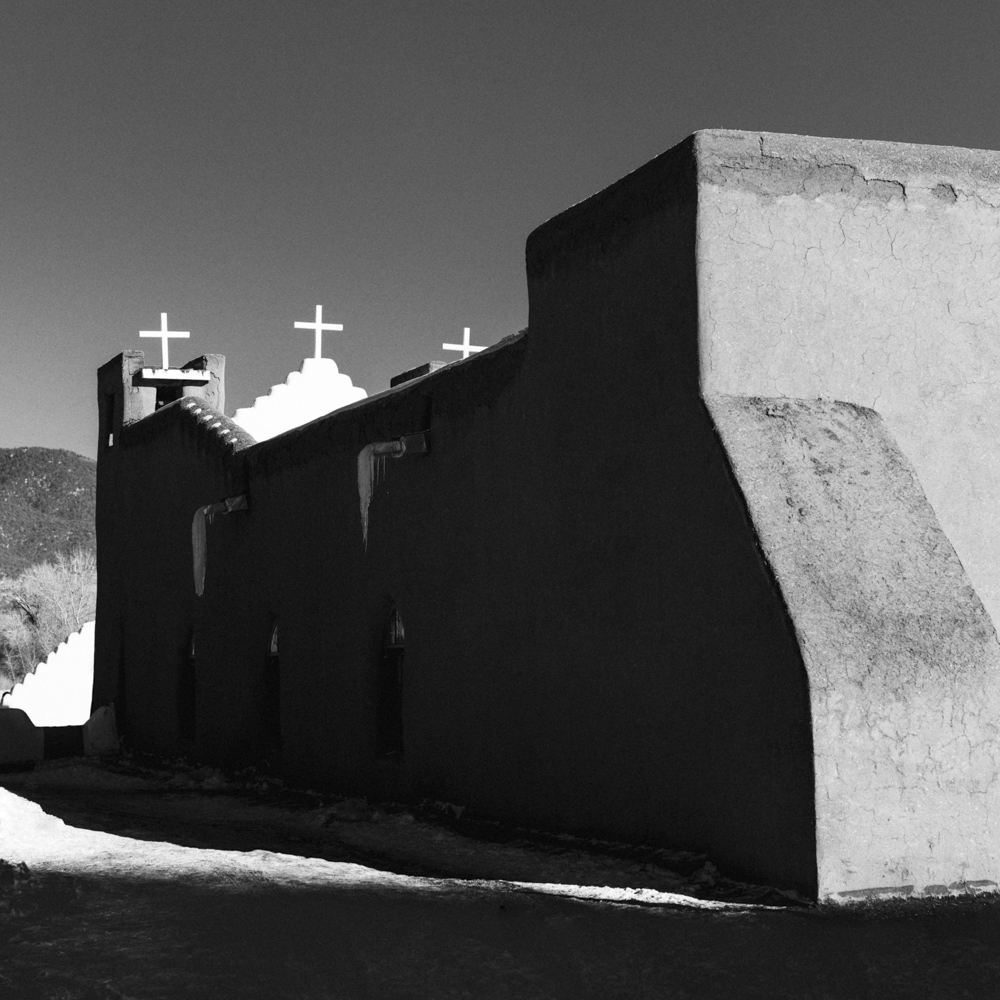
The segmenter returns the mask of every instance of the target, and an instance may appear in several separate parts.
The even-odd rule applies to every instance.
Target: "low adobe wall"
[[[24,711],[14,708],[0,708],[0,767],[25,764],[35,761],[77,756],[100,756],[117,753],[118,743],[113,706],[107,706],[96,710],[85,724],[77,726],[36,727]]]

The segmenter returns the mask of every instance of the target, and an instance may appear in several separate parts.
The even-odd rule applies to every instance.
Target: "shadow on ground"
[[[21,998],[174,998],[182,996],[260,998],[531,997],[583,998],[742,997],[802,998],[995,997],[1000,985],[1000,909],[994,904],[965,907],[954,904],[919,914],[788,911],[707,911],[588,902],[484,886],[451,892],[420,888],[388,893],[384,887],[348,886],[307,889],[250,885],[206,888],[192,884],[46,875],[35,876],[5,896],[0,924],[0,983],[6,996]]]
[[[473,881],[467,870],[480,850],[484,870],[499,865],[496,845],[460,844],[455,832],[412,820],[343,820],[325,806],[302,810],[275,799],[268,806],[197,789],[130,787],[128,774],[99,779],[67,770],[60,784],[54,770],[38,773],[33,789],[16,789],[31,776],[0,776],[6,811],[0,810],[0,882],[0,994],[14,998],[171,1000],[186,996],[233,998],[565,998],[575,1000],[615,998],[994,998],[1000,995],[1000,902],[996,897],[845,908],[731,906],[660,895],[653,904],[555,895],[558,886],[514,884],[481,872]],[[465,876],[444,878],[372,864],[371,844],[388,856],[402,855],[410,833],[417,835],[412,857],[438,873],[455,850]],[[504,863],[558,875],[563,858],[516,853]],[[330,844],[329,832],[346,838],[345,855],[320,861],[311,848]],[[25,797],[60,800],[66,824],[43,813]],[[634,876],[620,858],[597,870]],[[174,823],[179,837],[155,836],[157,822]],[[90,829],[71,823],[74,812]],[[570,857],[570,871],[586,863]]]

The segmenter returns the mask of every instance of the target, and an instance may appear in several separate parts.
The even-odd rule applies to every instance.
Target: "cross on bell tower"
[[[191,362],[196,367],[186,368],[171,368],[168,351],[170,339],[190,339],[190,331],[169,331],[166,312],[161,315],[161,329],[154,331],[145,330],[138,333],[141,338],[157,338],[161,340],[162,356],[162,367],[158,369],[150,367],[144,367],[132,374],[131,383],[133,387],[154,387],[158,390],[168,388],[178,389],[187,386],[208,386],[211,381],[211,374],[207,369],[203,358],[201,363]],[[158,391],[157,400],[161,398]]]
[[[167,313],[163,312],[161,315],[161,329],[158,331],[140,331],[140,338],[146,338],[153,337],[161,339],[162,353],[162,370],[170,369],[168,351],[169,338],[189,338],[191,333],[186,331],[182,332],[168,330]]]

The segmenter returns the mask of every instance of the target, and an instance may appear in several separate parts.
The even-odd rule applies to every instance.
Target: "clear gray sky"
[[[171,329],[191,330],[191,340],[171,343],[172,362],[214,351],[227,355],[227,411],[252,402],[312,352],[312,334],[292,328],[324,304],[326,320],[345,324],[343,334],[326,334],[324,353],[369,394],[384,389],[393,374],[436,357],[470,325],[474,344],[491,344],[527,325],[523,245],[530,230],[701,128],[721,127],[1000,149],[1000,5],[993,0],[839,0],[831,2],[729,0],[432,0],[1,0],[0,13],[0,446],[43,445],[96,454],[95,368],[125,348],[141,348],[158,364],[159,342],[137,337],[168,311]]]

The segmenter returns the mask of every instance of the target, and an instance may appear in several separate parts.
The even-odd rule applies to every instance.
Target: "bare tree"
[[[70,556],[58,555],[54,563],[43,563],[30,567],[14,579],[0,578],[0,690],[10,686],[5,678],[17,683],[73,632],[96,616],[96,557],[91,550],[76,550]]]

